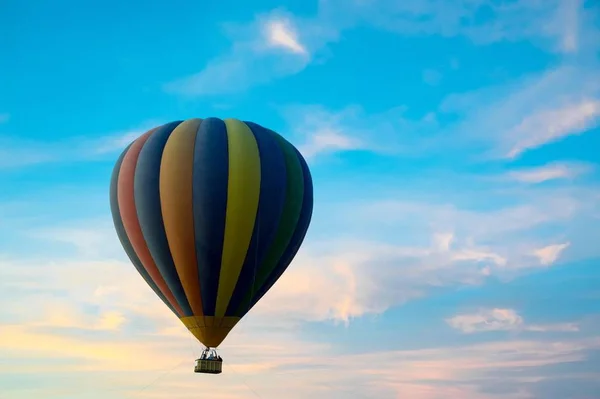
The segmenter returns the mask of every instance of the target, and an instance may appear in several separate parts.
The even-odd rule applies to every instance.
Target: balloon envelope
[[[157,295],[199,340],[208,347],[218,347],[234,326],[272,286],[287,268],[299,249],[310,223],[313,207],[313,186],[308,166],[298,150],[280,135],[255,123],[229,119],[206,118],[172,122],[153,129],[140,136],[123,151],[114,168],[110,188],[110,202],[115,228],[124,249],[138,272]]]

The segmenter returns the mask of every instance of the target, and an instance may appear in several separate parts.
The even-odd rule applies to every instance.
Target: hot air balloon
[[[252,122],[229,119],[207,118],[171,122],[150,130],[133,141],[119,157],[113,171],[110,187],[110,203],[115,229],[125,252],[141,276],[162,301],[206,348],[196,363],[195,372],[221,373],[222,361],[215,351],[234,327],[265,294],[286,270],[301,246],[311,221],[313,206],[313,188],[311,175],[305,159],[293,145],[277,133]]]

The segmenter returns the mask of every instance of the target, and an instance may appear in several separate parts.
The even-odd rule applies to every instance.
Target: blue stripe
[[[141,150],[137,163],[134,180],[134,194],[138,217],[143,235],[152,256],[167,285],[184,312],[184,316],[192,316],[193,314],[178,276],[170,251],[164,227],[161,208],[159,183],[161,159],[164,147],[171,133],[182,121],[176,121],[162,126],[152,133]]]
[[[305,238],[312,217],[314,201],[313,196],[313,183],[309,168],[304,159],[298,150],[294,148],[301,165],[303,171],[304,187],[303,201],[300,215],[293,235],[288,246],[276,266],[271,273],[265,283],[255,295],[249,307],[248,311],[261,299],[282,275],[296,255]]]
[[[226,125],[222,120],[215,118],[208,118],[203,120],[198,129],[195,143],[193,167],[193,212],[199,280],[203,304],[204,316],[214,316],[219,282],[226,218],[229,169],[228,140]]]
[[[257,269],[262,262],[275,236],[284,207],[286,191],[287,175],[284,154],[272,132],[254,123],[245,121],[244,123],[251,129],[257,142],[260,156],[261,177],[260,186],[260,196],[254,230],[242,269],[227,309],[226,316],[234,316],[249,290],[253,294],[261,287],[254,286]],[[246,309],[241,310],[245,313]]]
[[[138,272],[155,293],[174,314],[178,314],[161,292],[152,279],[144,267],[132,246],[130,241],[126,233],[120,213],[120,210],[118,202],[118,179],[122,163],[125,156],[131,146],[131,143],[122,153],[116,163],[112,175],[110,185],[110,204],[113,221],[117,235],[128,257]]]

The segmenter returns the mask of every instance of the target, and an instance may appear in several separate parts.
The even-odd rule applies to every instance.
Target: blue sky
[[[590,399],[600,391],[600,246],[600,164],[600,44],[598,3],[588,0],[437,1],[355,0],[221,2],[210,4],[180,0],[146,2],[9,1],[0,4],[0,186],[0,286],[0,359],[0,398],[194,398],[200,386],[218,398],[489,398]],[[310,163],[315,185],[315,212],[306,242],[288,272],[224,342],[225,374],[213,379],[192,374],[191,367],[201,348],[142,281],[123,253],[111,223],[107,187],[114,162],[125,145],[149,128],[171,120],[210,116],[248,119],[278,131],[298,146]]]

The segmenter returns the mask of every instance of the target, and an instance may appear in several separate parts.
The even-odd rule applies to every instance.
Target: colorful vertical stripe
[[[207,118],[173,122],[153,129],[141,136],[125,149],[115,166],[112,177],[110,202],[116,231],[125,251],[140,274],[158,296],[205,346],[217,347],[235,325],[258,301],[279,278],[291,262],[303,241],[311,220],[313,205],[312,181],[307,164],[297,149],[280,135],[255,123],[229,119]]]

